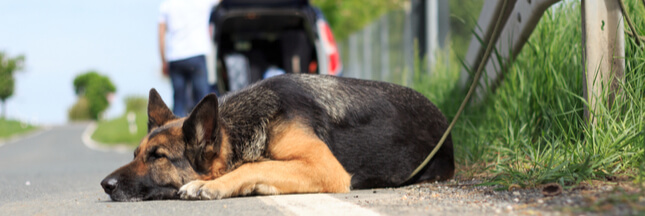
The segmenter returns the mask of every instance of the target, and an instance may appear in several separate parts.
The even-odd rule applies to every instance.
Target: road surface
[[[20,139],[0,144],[0,215],[241,215],[499,215],[537,213],[529,208],[522,208],[522,203],[514,202],[512,198],[491,198],[491,194],[464,189],[460,186],[452,186],[448,183],[436,184],[428,184],[392,189],[356,190],[348,194],[315,194],[247,197],[210,201],[184,201],[178,200],[125,203],[112,202],[99,185],[101,179],[115,169],[132,159],[132,152],[122,153],[92,150],[82,143],[81,136],[88,124],[72,124],[44,130]],[[554,213],[540,211],[541,215]]]

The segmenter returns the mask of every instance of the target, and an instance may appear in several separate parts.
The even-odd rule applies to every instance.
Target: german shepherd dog
[[[421,94],[408,88],[388,83],[322,75],[288,74],[268,79],[218,99],[214,94],[208,95],[199,102],[187,118],[179,118],[173,115],[154,88],[150,91],[148,109],[148,132],[134,152],[134,160],[110,174],[100,184],[113,201],[134,201],[164,199],[218,199],[238,196],[301,193],[345,193],[353,189],[399,186],[424,181],[446,180],[452,177],[455,169],[452,142],[449,137],[427,166],[409,181],[404,182],[435,146],[447,128],[447,121],[437,107]]]

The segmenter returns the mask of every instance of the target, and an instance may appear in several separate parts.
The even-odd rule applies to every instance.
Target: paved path
[[[74,124],[52,128],[34,135],[0,145],[0,215],[215,215],[421,215],[488,215],[518,213],[509,210],[518,207],[512,200],[491,200],[490,195],[452,188],[435,184],[392,189],[359,190],[346,194],[318,194],[248,197],[209,201],[183,201],[179,200],[126,203],[112,202],[99,185],[101,179],[115,169],[131,160],[132,152],[122,153],[95,151],[86,147],[81,140],[81,135],[88,124]]]

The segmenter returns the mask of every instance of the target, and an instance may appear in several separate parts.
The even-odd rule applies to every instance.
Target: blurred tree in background
[[[94,120],[98,120],[100,114],[109,106],[108,95],[117,91],[114,85],[107,76],[104,76],[95,71],[89,71],[80,75],[75,78],[73,83],[75,92],[79,99],[77,103],[69,110],[69,120],[89,120],[87,118]]]
[[[14,72],[21,70],[23,65],[24,60],[24,56],[11,57],[7,56],[4,52],[0,51],[0,100],[2,103],[2,118],[6,118],[6,100],[13,95],[15,86]]]
[[[323,12],[335,36],[339,40],[345,40],[350,34],[363,28],[363,27],[387,12],[393,10],[401,9],[406,0],[350,0],[311,0],[312,4],[320,8]]]

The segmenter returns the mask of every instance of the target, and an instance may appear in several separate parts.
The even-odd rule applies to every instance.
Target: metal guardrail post
[[[372,80],[374,76],[373,77],[372,62],[372,26],[371,24],[364,27],[366,28],[362,30],[363,38],[363,65],[364,69],[362,78]]]
[[[389,17],[386,13],[379,22],[380,27],[380,38],[381,50],[380,54],[381,72],[381,80],[384,81],[391,79],[390,74],[389,54],[390,50],[389,41]]]
[[[582,0],[582,14],[584,76],[584,96],[587,100],[590,107],[585,109],[585,116],[594,125],[596,121],[592,114],[599,112],[597,107],[603,97],[607,97],[606,101],[609,105],[613,104],[620,80],[624,80],[625,60],[624,26],[619,4],[616,0]],[[479,102],[490,90],[494,90],[496,86],[501,80],[503,69],[521,50],[545,11],[552,5],[561,0],[522,0],[509,2],[513,9],[510,13],[505,15],[505,25],[497,41],[496,46],[498,56],[493,55],[486,62],[486,74],[479,84],[474,102]],[[479,41],[489,41],[492,34],[493,16],[501,11],[501,1],[487,1],[482,10],[478,23],[481,28],[475,30],[476,35],[472,37],[466,60],[467,65],[471,68],[476,68],[481,60],[485,45]],[[464,68],[460,82],[460,84],[464,89],[469,82],[470,76]]]
[[[426,55],[428,68],[433,68],[436,58],[436,51],[438,47],[439,40],[438,39],[439,29],[438,24],[439,26],[438,8],[439,4],[438,1],[427,1],[425,5],[426,5],[425,11],[426,17],[425,27],[426,37]],[[426,73],[431,74],[432,73],[430,69]]]
[[[348,44],[349,48],[349,68],[348,75],[349,77],[360,78],[360,72],[362,71],[360,65],[360,61],[358,51],[359,53],[358,38],[357,40],[358,35],[357,34],[353,34],[349,36],[349,40]]]
[[[491,41],[491,37],[493,34],[493,30],[495,23],[495,19],[502,10],[502,1],[498,0],[494,0],[492,1],[486,1],[483,6],[478,19],[476,27],[473,29],[474,33],[471,39],[465,60],[467,68],[462,68],[459,85],[462,89],[466,89],[471,81],[472,83],[472,75],[467,72],[470,71],[474,71],[478,66],[485,50],[486,45],[483,41]],[[512,8],[516,2],[516,0],[510,0],[507,4],[507,9],[504,11],[511,11],[510,8]],[[504,15],[505,20],[509,15]],[[505,21],[501,22],[505,24]]]
[[[486,62],[485,69],[486,73],[481,79],[473,100],[475,103],[480,102],[489,90],[494,90],[497,84],[501,81],[503,70],[508,62],[516,56],[517,56],[533,31],[539,20],[547,9],[552,5],[561,0],[523,0],[519,1],[509,1],[507,6],[513,10],[505,9],[510,12],[504,15],[503,23],[505,23],[503,30],[496,40],[496,50],[499,55],[492,55]],[[475,31],[479,36],[482,41],[489,41],[492,34],[494,24],[494,19],[501,10],[502,5],[500,1],[486,1],[479,18],[478,24],[481,28]],[[472,69],[477,68],[478,64],[481,60],[485,47],[475,35],[471,41],[466,59],[467,65]],[[466,69],[463,69],[460,84],[464,89],[472,81]]]
[[[619,81],[624,79],[625,62],[624,58],[625,54],[624,29],[623,18],[618,1],[616,0],[582,0],[582,33],[584,70],[583,83],[584,97],[587,101],[589,106],[585,110],[585,116],[591,124],[595,124],[597,120],[592,113],[599,113],[598,107],[600,102],[606,102],[611,106],[615,98],[615,94],[618,88]],[[607,96],[606,101],[601,99]]]
[[[412,79],[414,71],[414,38],[412,20],[412,15],[410,10],[406,10],[405,13],[403,32],[403,58],[404,56],[403,63],[403,73],[404,75],[401,80],[402,84],[408,86],[412,84]]]

